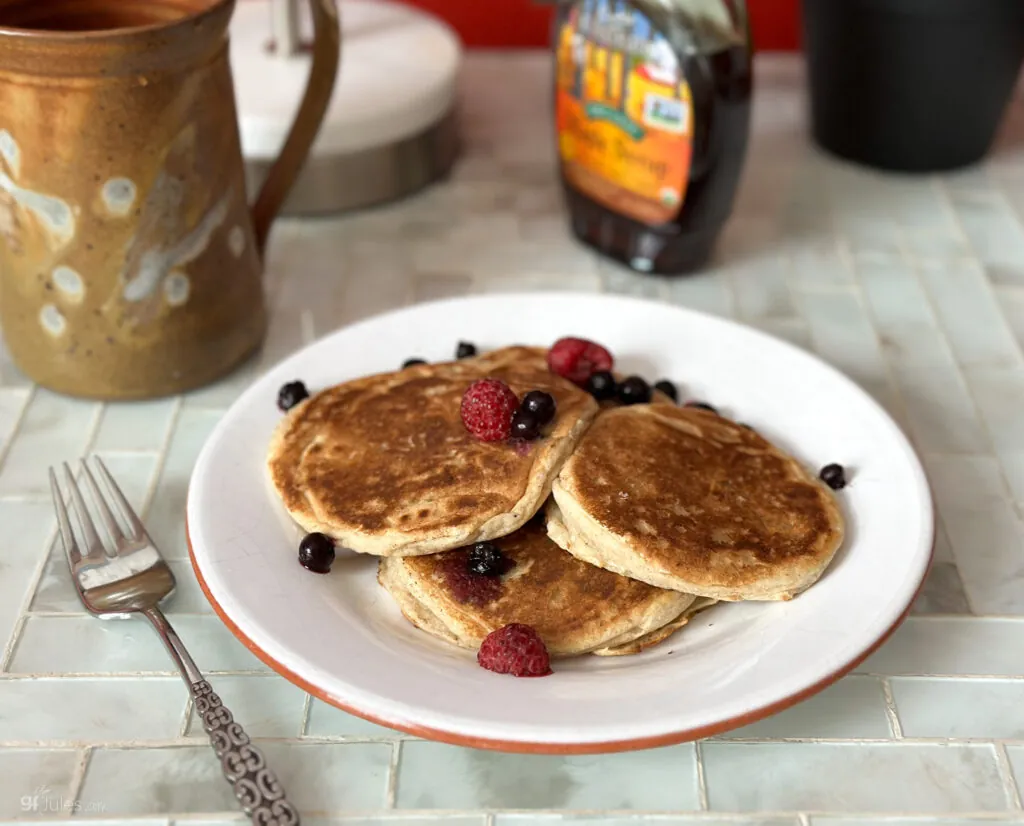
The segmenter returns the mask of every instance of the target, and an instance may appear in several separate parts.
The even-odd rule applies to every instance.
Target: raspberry
[[[549,655],[544,642],[533,628],[523,624],[515,623],[505,626],[489,634],[482,643],[478,653],[478,663],[481,667],[499,673],[522,677],[545,676],[551,674]]]
[[[505,440],[510,436],[512,418],[519,405],[519,401],[515,393],[502,381],[494,379],[483,379],[472,383],[463,396],[461,404],[461,419],[467,430],[481,441],[490,442]]]
[[[591,374],[601,371],[611,371],[615,360],[607,349],[596,343],[580,338],[567,337],[556,341],[547,354],[548,365],[551,371],[581,386],[586,383]]]

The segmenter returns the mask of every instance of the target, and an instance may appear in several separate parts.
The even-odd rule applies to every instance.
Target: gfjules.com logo
[[[87,802],[76,799],[72,799],[52,790],[46,786],[39,786],[29,795],[22,796],[20,800],[22,812],[33,814],[46,814],[101,813],[105,811],[105,804],[98,802]]]

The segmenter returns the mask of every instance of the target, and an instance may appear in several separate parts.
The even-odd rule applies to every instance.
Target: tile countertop
[[[130,406],[78,402],[29,386],[0,351],[0,633],[0,819],[54,820],[73,814],[108,820],[238,820],[225,784],[157,637],[143,623],[101,623],[83,614],[70,588],[55,536],[44,468],[94,449],[104,456],[145,514],[158,543],[174,555],[182,589],[168,612],[197,659],[251,735],[260,737],[292,797],[306,810],[355,823],[539,826],[569,818],[576,824],[620,826],[643,812],[663,823],[838,824],[881,822],[881,816],[953,823],[1024,822],[1024,237],[1024,100],[1018,95],[993,154],[983,166],[951,175],[913,179],[873,174],[825,158],[807,143],[801,66],[794,58],[765,58],[758,66],[755,130],[745,183],[716,261],[703,275],[669,282],[645,278],[599,260],[569,239],[552,165],[545,54],[470,56],[463,79],[465,153],[451,180],[398,205],[342,219],[279,223],[272,238],[267,283],[274,314],[263,354],[227,380],[184,397]],[[552,288],[644,295],[741,320],[813,350],[873,392],[912,436],[933,481],[940,517],[937,564],[910,620],[858,672],[786,713],[717,739],[653,751],[600,757],[529,757],[482,753],[399,737],[311,699],[257,662],[210,613],[186,562],[182,520],[186,488],[196,455],[217,418],[261,368],[341,324],[414,301],[475,292]]]

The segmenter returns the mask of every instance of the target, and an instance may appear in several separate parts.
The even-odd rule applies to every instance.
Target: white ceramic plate
[[[804,351],[737,324],[679,308],[615,296],[554,294],[473,297],[420,305],[357,323],[314,343],[267,373],[241,396],[215,429],[199,457],[189,491],[187,513],[193,564],[205,592],[222,619],[263,661],[316,696],[368,719],[421,736],[485,748],[542,752],[600,752],[648,747],[706,736],[768,716],[827,686],[864,659],[903,619],[931,563],[934,510],[924,473],[906,438],[882,409],[851,381]],[[512,344],[547,345],[563,335],[585,336],[610,346],[622,370],[677,381],[685,397],[713,402],[725,414],[753,426],[815,469],[834,461],[848,468],[850,484],[838,496],[848,521],[847,540],[823,578],[813,588],[789,603],[740,603],[714,606],[666,642],[634,657],[555,660],[553,676],[527,680],[494,674],[476,666],[474,653],[450,647],[411,627],[376,581],[374,558],[340,555],[328,577],[308,573],[295,561],[300,532],[290,521],[265,481],[265,448],[280,415],[275,403],[280,385],[299,378],[313,390],[355,377],[395,369],[409,356],[448,361],[461,338],[490,349]]]

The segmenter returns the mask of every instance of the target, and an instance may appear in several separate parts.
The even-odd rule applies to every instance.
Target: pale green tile
[[[29,396],[29,390],[0,387],[0,455],[2,455],[7,444],[14,434],[14,430]]]
[[[710,809],[730,811],[820,811],[914,813],[942,813],[1004,811],[1010,807],[991,745],[850,744],[809,743],[740,743],[710,742],[704,745],[703,754]]]
[[[102,620],[91,616],[32,616],[26,621],[9,669],[12,673],[50,675],[175,671],[175,666],[154,629],[141,617]],[[204,672],[211,673],[226,671],[268,671],[266,667],[239,642],[215,616],[182,616],[173,619],[172,624],[192,656]]]
[[[106,679],[12,679],[0,681],[0,741],[76,741],[85,742],[169,739],[176,737],[180,729],[188,694],[183,682],[175,678],[122,678]]]
[[[206,745],[155,749],[98,749],[94,752],[86,774],[82,792],[83,798],[110,801],[109,813],[121,815],[211,813],[216,812],[235,813],[238,807],[212,748]],[[391,747],[377,744],[301,745],[273,742],[258,742],[270,768],[276,773],[290,799],[303,811],[330,812],[378,810],[384,808]],[[128,776],[132,779],[131,785],[123,782]]]
[[[871,677],[849,676],[820,693],[776,715],[725,734],[724,738],[764,738],[884,739],[891,736],[881,681]]]
[[[646,814],[632,815],[627,814],[603,815],[599,814],[581,815],[541,814],[498,814],[494,820],[495,826],[799,826],[798,816],[786,817],[732,817],[724,818],[706,813],[655,815]]]
[[[912,617],[905,621],[887,642],[857,670],[885,675],[984,675],[1016,677],[1024,673],[1024,619],[1006,619],[963,617]]]
[[[1005,739],[1024,739],[1024,682],[1018,681],[975,679],[965,680],[949,679],[893,678],[891,682],[892,691],[905,737],[940,738]]]
[[[69,791],[73,772],[78,759],[77,753],[72,750],[56,750],[5,748],[0,751],[0,818],[23,819],[45,817],[47,812],[54,807],[61,812],[64,801],[70,800]]]
[[[311,702],[307,734],[311,736],[324,737],[407,737],[404,733],[380,726],[354,715],[349,714],[314,697]]]
[[[186,559],[188,555],[185,534],[185,512],[188,488],[195,463],[207,438],[224,414],[217,411],[184,409],[178,418],[165,460],[146,519],[147,529],[164,556],[169,559]]]
[[[223,676],[211,681],[213,688],[235,719],[241,723],[250,737],[296,737],[300,732],[306,694],[301,689],[277,675],[254,675],[250,676]],[[204,736],[203,725],[192,710],[187,734],[198,736]]]
[[[610,755],[588,756],[521,756],[449,746],[431,742],[415,741],[403,744],[398,781],[397,807],[415,809],[464,809],[487,808],[531,809],[605,809],[688,810],[697,806],[696,761],[692,745]]]
[[[0,523],[3,527],[0,537],[0,643],[5,645],[14,629],[24,601],[27,597],[39,563],[45,556],[56,527],[52,506],[46,502],[12,501],[0,501]]]
[[[11,495],[49,496],[48,467],[77,461],[83,454],[100,408],[100,404],[74,399],[38,388],[24,413],[17,434],[0,469],[0,496]]]
[[[95,450],[106,453],[117,451],[145,451],[156,452],[162,449],[172,419],[178,403],[174,398],[145,401],[108,403],[104,408],[94,446]]]

